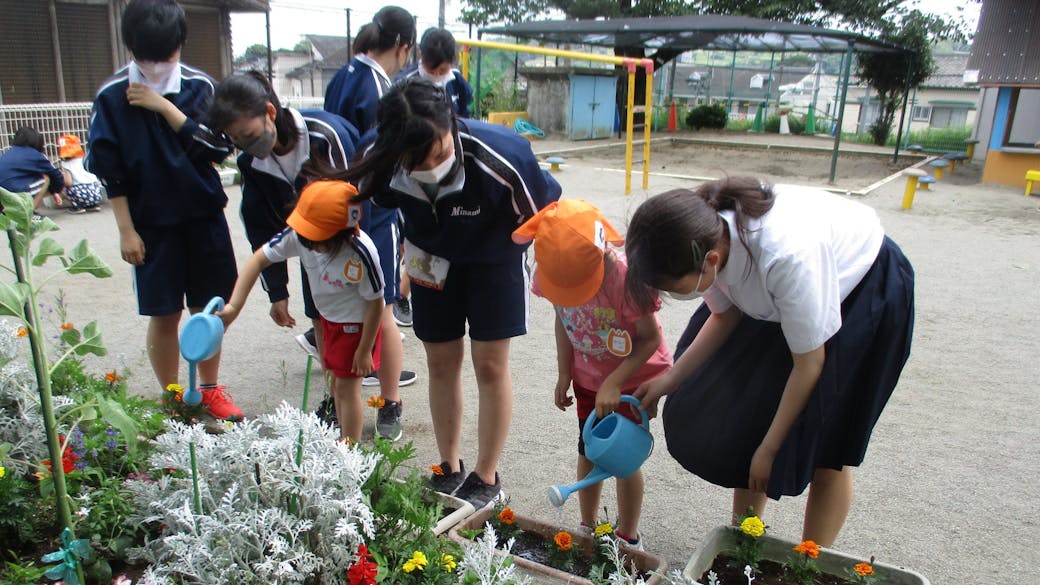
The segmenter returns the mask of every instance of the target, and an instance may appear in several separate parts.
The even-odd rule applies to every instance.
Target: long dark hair
[[[435,142],[446,131],[455,131],[454,111],[443,90],[428,80],[412,77],[390,89],[380,100],[378,111],[377,128],[378,135],[372,147],[358,160],[352,163],[342,178],[359,186],[359,194],[355,199],[366,199],[387,186],[398,166],[410,169],[424,160]]]
[[[456,42],[450,31],[442,28],[430,28],[424,32],[420,42],[419,48],[422,61],[427,69],[435,69],[445,62],[454,65],[456,58]]]
[[[702,271],[706,254],[728,237],[727,226],[718,213],[721,209],[734,211],[740,243],[750,252],[747,241],[748,219],[761,217],[771,209],[775,199],[772,188],[751,177],[734,177],[703,184],[695,190],[675,189],[651,197],[636,210],[629,224],[625,248],[629,268],[626,279],[626,290],[639,307],[645,310],[653,306],[657,292],[647,290],[646,285],[659,290],[664,282],[677,280],[688,274]]]
[[[395,6],[385,6],[376,13],[371,23],[364,25],[360,30],[353,44],[352,49],[354,54],[361,54],[373,51],[381,52],[404,45],[410,47],[415,46],[416,30],[415,21],[412,15],[405,9]]]
[[[207,116],[208,125],[215,131],[222,132],[237,119],[266,116],[268,101],[272,104],[276,112],[274,123],[277,135],[277,142],[288,150],[295,148],[301,137],[292,115],[288,110],[282,107],[275,92],[264,74],[254,69],[245,73],[233,75],[223,80],[216,86],[212,103]]]

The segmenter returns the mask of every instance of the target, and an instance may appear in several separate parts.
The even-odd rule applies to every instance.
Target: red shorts
[[[322,317],[324,348],[323,361],[324,369],[331,372],[338,378],[356,378],[361,377],[353,371],[353,365],[354,357],[362,336],[363,325],[359,323],[337,323],[329,321]],[[378,370],[380,364],[381,342],[381,330],[377,332],[372,352],[374,369]]]
[[[583,423],[595,410],[596,392],[573,383],[573,390],[575,395],[578,419]],[[633,405],[626,403],[620,403],[616,411],[627,418],[638,424],[642,424],[642,420],[641,415]],[[635,388],[631,388],[626,390],[622,390],[622,395],[631,395]]]

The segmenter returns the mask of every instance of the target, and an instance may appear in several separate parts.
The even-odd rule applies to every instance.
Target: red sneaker
[[[202,404],[206,407],[207,413],[214,417],[215,419],[236,422],[243,420],[244,416],[243,412],[235,405],[230,396],[226,391],[226,386],[220,385],[210,388],[199,388],[202,392]]]

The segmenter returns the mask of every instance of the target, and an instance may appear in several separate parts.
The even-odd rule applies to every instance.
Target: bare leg
[[[460,338],[452,341],[437,343],[424,343],[427,356],[429,375],[429,402],[434,431],[441,460],[449,463],[452,469],[444,471],[459,472],[457,467],[460,456],[460,449],[462,414],[462,398],[461,371],[464,348],[464,341]]]
[[[767,495],[763,492],[757,492],[746,489],[739,488],[734,490],[731,522],[736,525],[737,519],[746,514],[749,507],[753,508],[756,515],[762,518],[767,500]]]
[[[851,506],[853,494],[853,473],[851,467],[844,467],[842,471],[824,468],[816,468],[811,484],[806,507],[803,528],[803,540],[813,540],[821,546],[830,547],[838,536]]]
[[[399,385],[400,376],[403,366],[403,346],[398,327],[393,318],[393,305],[386,305],[383,310],[380,323],[382,328],[380,367],[377,373],[380,383],[380,396],[386,400],[400,402]]]
[[[472,358],[476,375],[479,395],[478,438],[478,458],[474,470],[483,481],[489,484],[495,484],[497,464],[507,437],[512,415],[513,389],[510,377],[508,362],[510,339],[491,341],[471,341]]]
[[[578,491],[579,506],[582,522],[587,526],[593,528],[598,524],[598,511],[602,488],[602,481]],[[577,479],[581,480],[594,468],[593,464],[585,457],[579,454],[577,465]]]
[[[640,538],[638,529],[644,492],[644,479],[641,471],[637,471],[626,478],[617,480],[618,516],[617,531],[631,539]]]
[[[155,375],[163,390],[170,384],[178,383],[179,357],[178,327],[181,311],[170,315],[150,316],[146,337],[148,355]]]
[[[332,389],[337,417],[340,425],[341,438],[347,438],[356,442],[360,440],[363,422],[361,391],[361,378],[341,378],[337,377],[333,380]]]

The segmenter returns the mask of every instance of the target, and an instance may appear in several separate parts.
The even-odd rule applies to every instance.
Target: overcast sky
[[[345,8],[351,7],[351,28],[354,34],[364,24],[370,21],[381,4],[377,2],[358,2],[354,0],[271,0],[271,40],[273,49],[291,48],[306,34],[346,35],[346,19]],[[239,55],[249,46],[255,44],[267,44],[264,14],[232,14],[232,36],[235,55]],[[916,0],[924,11],[940,14],[953,13],[959,6],[963,8],[974,28],[981,4],[970,0]],[[418,33],[437,24],[438,1],[434,0],[389,0],[418,16]],[[463,0],[447,0],[446,18],[448,28],[459,37],[466,37],[467,25],[458,22]]]

